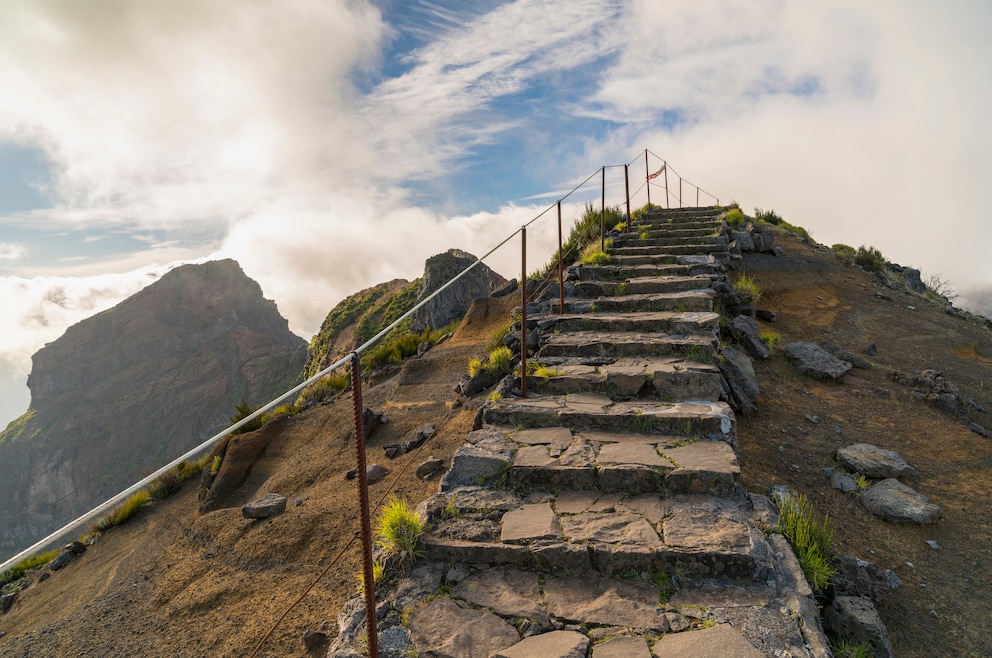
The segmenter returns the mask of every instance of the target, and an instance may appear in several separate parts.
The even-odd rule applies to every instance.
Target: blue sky
[[[405,0],[261,0],[249,4],[209,0],[157,0],[123,4],[109,0],[14,0],[0,4],[0,279],[5,312],[0,322],[0,424],[25,411],[30,355],[73,323],[120,301],[180,262],[235,257],[304,338],[310,338],[329,309],[345,295],[385,279],[418,277],[425,258],[453,246],[481,254],[603,164],[627,163],[649,148],[688,178],[727,201],[774,209],[824,243],[872,244],[891,260],[949,279],[971,308],[992,311],[992,267],[986,253],[992,232],[980,197],[992,173],[992,89],[992,47],[983,31],[992,21],[992,6],[982,1],[901,1],[701,0],[691,3],[626,0],[409,1]],[[550,253],[555,228],[549,221],[529,230],[534,249]],[[515,276],[516,249],[504,249],[491,263],[505,275]],[[609,203],[622,200],[622,179],[609,170]],[[635,190],[643,181],[643,164],[632,166]],[[565,217],[598,192],[588,188]]]

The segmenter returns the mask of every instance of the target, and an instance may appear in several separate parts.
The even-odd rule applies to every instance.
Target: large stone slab
[[[802,373],[821,380],[836,380],[851,369],[852,365],[848,362],[838,359],[814,343],[806,342],[796,342],[785,345],[784,351],[789,360],[793,362],[797,369]]]
[[[510,647],[493,653],[490,658],[585,658],[590,642],[588,638],[582,634],[574,631],[553,631],[529,637]]]
[[[657,451],[653,446],[640,443],[613,443],[601,445],[596,461],[603,464],[635,464],[672,469],[676,468],[671,461],[659,455]]]
[[[828,628],[839,637],[855,644],[867,644],[876,658],[892,658],[893,652],[888,637],[887,630],[874,605],[869,598],[863,597],[837,596],[834,600],[824,611],[824,620]]]
[[[838,460],[853,471],[869,477],[884,478],[896,478],[903,475],[911,475],[916,473],[915,469],[905,462],[897,451],[885,449],[867,443],[859,443],[836,449],[836,455]]]
[[[672,507],[672,500],[660,494],[641,494],[643,495],[632,496],[625,499],[618,505],[618,511],[628,510],[640,514],[650,523],[654,525],[658,523],[668,514]]]
[[[712,658],[716,656],[723,658],[765,658],[764,654],[755,647],[729,624],[721,624],[714,627],[666,635],[654,645],[653,651],[655,658]]]
[[[716,548],[735,550],[747,550],[750,545],[750,534],[745,524],[723,518],[701,509],[683,509],[677,511],[663,523],[663,535],[665,544],[672,547],[687,549]]]
[[[513,467],[546,467],[558,462],[549,455],[547,447],[543,445],[537,445],[535,446],[527,446],[520,448],[514,456],[513,461]]]
[[[577,490],[569,490],[561,492],[554,502],[555,510],[560,514],[576,514],[587,511],[599,498],[601,494],[597,491],[593,490],[575,491]]]
[[[672,490],[681,492],[725,494],[730,491],[741,471],[733,447],[723,441],[700,440],[683,446],[663,449],[664,455],[678,466],[675,470],[667,475],[666,481]]]
[[[592,658],[652,658],[652,656],[645,639],[641,637],[628,636],[614,638],[593,647]]]
[[[518,443],[532,445],[545,445],[549,444],[557,446],[562,449],[567,448],[571,443],[573,439],[572,434],[570,429],[563,427],[550,427],[546,428],[524,429],[513,434],[511,438]]]
[[[630,544],[652,547],[662,545],[658,534],[646,520],[639,515],[630,513],[582,513],[577,515],[561,517],[560,521],[562,533],[574,543],[594,542],[607,543]]]
[[[409,629],[411,638],[419,654],[448,658],[489,658],[493,653],[509,647],[519,642],[519,634],[512,626],[491,612],[461,608],[449,597],[440,597],[418,609],[410,615]]]
[[[632,332],[569,332],[571,333],[549,334],[543,340],[540,353],[541,357],[570,356],[601,356],[666,355],[678,353],[690,349],[705,350],[708,355],[715,349],[716,339],[712,333],[702,334],[684,334],[672,335],[660,333]]]
[[[557,518],[549,503],[525,505],[519,509],[510,511],[503,515],[502,520],[501,541],[505,543],[524,543],[539,539],[551,539],[559,536],[560,532]]]
[[[658,606],[658,592],[653,583],[649,584],[637,581],[624,581],[601,577],[553,577],[546,578],[544,587],[545,601],[551,613],[558,618],[571,622],[589,624],[618,626],[648,629],[665,632],[669,629],[668,618]]]
[[[862,494],[861,499],[866,508],[874,514],[886,520],[895,521],[909,521],[919,524],[925,524],[937,521],[941,517],[942,512],[940,507],[929,502],[928,498],[896,480],[890,478],[878,482]]]
[[[541,599],[537,573],[499,567],[485,570],[470,575],[455,586],[452,590],[453,595],[477,606],[488,608],[504,617],[517,618],[525,618],[536,621],[545,627],[549,621],[549,615]]]

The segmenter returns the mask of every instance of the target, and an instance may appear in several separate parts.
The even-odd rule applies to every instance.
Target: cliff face
[[[62,337],[35,353],[28,385],[32,395],[31,410],[0,435],[0,555],[9,554],[79,514],[222,429],[242,397],[254,404],[265,402],[296,384],[306,356],[306,342],[290,332],[274,303],[263,298],[261,289],[232,259],[180,267],[113,308],[70,327]]]

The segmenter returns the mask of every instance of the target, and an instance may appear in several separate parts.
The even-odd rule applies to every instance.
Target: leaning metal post
[[[683,195],[683,186],[682,184],[683,180],[681,176],[679,176],[679,207],[681,208],[683,205],[682,201]]]
[[[665,182],[666,202],[666,208],[670,208],[669,189],[668,182],[668,178],[667,173],[668,175],[667,161],[663,162],[664,166],[664,178]]]
[[[360,360],[357,352],[352,352],[351,371],[355,437],[357,460],[357,482],[359,497],[363,562],[363,578],[366,612],[366,621],[369,656],[373,658],[379,658],[378,645],[372,550],[372,537],[370,519],[364,424],[364,411],[362,397]]]
[[[521,227],[521,243],[522,247],[521,256],[521,365],[521,397],[526,399],[527,395],[526,383],[527,381],[527,365],[526,361],[527,351],[527,282],[526,259],[526,225]]]
[[[601,187],[602,191],[601,200],[601,251],[605,251],[605,166],[602,167],[602,183]]]
[[[627,225],[626,229],[627,233],[631,233],[631,223],[630,202],[629,179],[629,173],[628,166],[626,163],[624,166],[625,182]]]
[[[648,151],[649,150],[645,149],[645,169],[647,197],[647,204],[650,209],[651,204],[650,191],[650,173],[648,159]],[[667,180],[667,172],[666,174],[666,182]],[[667,187],[667,181],[666,184]]]
[[[561,200],[557,204],[558,234],[558,266],[560,302],[559,313],[564,315],[564,297],[563,274],[563,254],[562,231]]]

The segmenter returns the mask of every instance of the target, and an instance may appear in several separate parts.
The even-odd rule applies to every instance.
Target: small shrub
[[[500,379],[511,373],[513,354],[509,348],[505,346],[501,346],[492,351],[483,367],[488,374],[497,379]]]
[[[614,232],[625,232],[627,227],[626,220],[616,223],[613,227]]]
[[[488,398],[490,402],[498,402],[503,399],[503,395],[496,390],[490,392]]]
[[[475,377],[482,369],[483,365],[481,360],[477,358],[472,358],[469,362],[467,368],[468,375],[471,377]]]
[[[783,219],[772,210],[765,211],[756,207],[755,210],[755,218],[762,221],[775,225],[783,224]]]
[[[592,242],[583,249],[580,254],[579,262],[584,265],[596,266],[605,265],[609,263],[611,259],[609,255],[602,249],[598,243]]]
[[[858,248],[853,261],[860,267],[869,272],[877,273],[883,270],[887,262],[878,249],[870,246],[863,245]]]
[[[660,206],[653,204],[648,204],[636,209],[631,212],[631,220],[635,222],[640,220],[644,215],[651,211],[656,210],[660,210]]]
[[[639,238],[642,240],[647,240],[651,238],[651,234],[648,230],[644,230],[639,233]]]
[[[57,557],[59,552],[58,549],[46,552],[37,554],[20,561],[2,573],[0,573],[0,588],[21,578],[23,574],[31,569],[47,564]]]
[[[375,560],[372,565],[373,583],[376,587],[385,581],[385,563],[381,560]],[[360,571],[355,575],[358,582],[358,593],[361,594],[364,590],[364,586],[365,580],[364,575],[364,571]]]
[[[923,282],[929,292],[949,302],[955,300],[959,295],[953,290],[952,283],[943,279],[942,275],[938,274],[928,275],[924,277]]]
[[[625,281],[617,285],[614,290],[614,294],[617,296],[622,296],[627,294],[628,285],[629,284]]]
[[[328,374],[303,389],[294,404],[295,409],[301,409],[311,404],[316,404],[324,401],[345,390],[350,386],[351,381],[349,373],[341,374]]]
[[[549,366],[537,364],[532,373],[534,376],[545,380],[553,377],[557,377],[563,374],[561,371]]]
[[[854,261],[857,251],[852,247],[843,243],[833,244],[831,248],[832,252],[841,260],[849,263]]]
[[[376,519],[377,544],[388,553],[399,557],[401,562],[417,556],[416,548],[420,537],[424,530],[426,525],[404,500],[392,495]]]
[[[210,471],[211,476],[215,476],[218,474],[222,464],[222,457],[219,455],[213,455]]]
[[[779,530],[795,551],[801,567],[814,592],[821,592],[826,588],[836,572],[832,555],[833,531],[828,519],[819,520],[813,508],[804,495],[779,498]]]
[[[759,331],[759,337],[766,345],[770,351],[774,352],[780,344],[781,338],[779,333],[768,331]]]
[[[856,480],[857,491],[859,492],[863,491],[871,486],[870,480],[863,474],[859,474]]]
[[[725,221],[728,225],[736,227],[743,225],[747,219],[747,218],[739,208],[733,208],[728,210],[725,216]]]
[[[869,645],[865,643],[856,644],[843,640],[839,640],[831,645],[832,652],[835,658],[874,658],[874,653]]]
[[[761,299],[763,292],[756,282],[753,276],[744,274],[731,284],[734,291],[744,304],[752,305],[757,303]]]
[[[490,352],[503,344],[502,342],[505,337],[510,334],[515,320],[511,318],[509,320],[494,331],[489,340],[486,347],[486,351]]]
[[[95,524],[93,530],[97,532],[104,532],[115,526],[121,525],[134,516],[145,505],[150,501],[151,497],[148,491],[142,490],[132,495],[119,505],[107,516],[103,518]]]
[[[229,417],[229,421],[232,425],[251,415],[256,409],[249,404],[243,396],[241,401],[235,405],[235,414]],[[262,419],[259,416],[231,433],[233,435],[250,432],[259,429],[262,425]]]

